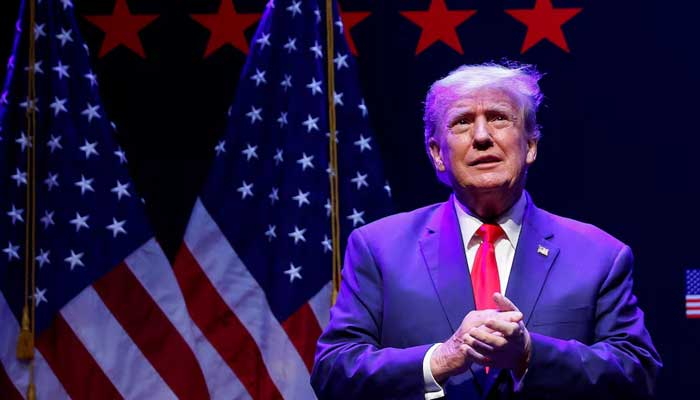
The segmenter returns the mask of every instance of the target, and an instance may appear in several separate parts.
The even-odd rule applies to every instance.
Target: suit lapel
[[[527,325],[543,286],[550,268],[560,250],[549,240],[553,235],[550,228],[549,218],[544,212],[540,210],[528,198],[528,203],[510,274],[506,291],[506,295],[520,310],[523,314],[525,323]]]
[[[433,215],[425,231],[419,241],[423,256],[426,263],[440,302],[453,332],[457,329],[468,312],[475,308],[472,288],[469,276],[465,252],[452,198],[440,206]]]

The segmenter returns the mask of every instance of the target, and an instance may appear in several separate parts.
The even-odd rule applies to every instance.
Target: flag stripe
[[[282,326],[302,358],[309,372],[311,372],[313,366],[316,343],[321,333],[321,329],[317,319],[308,303],[301,307],[285,321],[282,324]]]
[[[208,339],[227,362],[254,399],[280,398],[281,395],[274,384],[264,364],[259,349],[246,329],[226,305],[209,281],[186,246],[182,246],[174,265],[175,274],[183,291],[187,305],[194,320]]]
[[[9,378],[17,389],[18,393],[24,393],[29,381],[29,370],[27,364],[17,361],[15,354],[15,349],[17,338],[19,331],[19,326],[14,315],[11,311],[3,295],[0,292],[0,369],[4,369]],[[68,397],[63,387],[56,377],[39,350],[35,350],[35,379],[37,392],[37,396],[41,399],[45,398],[56,399],[67,399]]]
[[[104,373],[93,357],[85,348],[62,316],[58,314],[50,327],[41,334],[37,341],[37,346],[63,386],[68,395],[74,400],[91,399],[119,399],[123,398],[111,381]]]
[[[309,374],[303,361],[270,309],[265,293],[238,256],[200,200],[197,198],[183,241],[216,290],[253,338],[258,347],[272,379],[284,398],[295,399],[314,399],[315,395],[309,383]]]
[[[99,297],[93,287],[87,287],[60,311],[61,313],[85,347],[93,356],[98,364],[122,395],[126,398],[157,398],[161,399],[176,398],[174,394],[155,370]]]
[[[686,295],[686,300],[693,300],[700,301],[700,295]]]
[[[126,264],[178,331],[194,352],[204,374],[211,398],[249,399],[248,393],[231,369],[205,337],[188,314],[185,302],[171,266],[155,239],[152,239],[126,258]]]
[[[686,313],[686,315],[690,316],[694,315],[696,316],[700,316],[700,310],[687,310]]]
[[[23,399],[23,397],[18,390],[14,385],[7,374],[1,363],[0,366],[0,393],[3,399],[12,400],[19,400]]]
[[[319,325],[322,330],[327,326],[330,316],[332,282],[329,282],[315,295],[309,300],[309,304],[315,315]]]
[[[92,285],[109,310],[178,398],[192,398],[203,399],[209,396],[203,374],[191,350],[174,327],[125,264],[122,263]]]

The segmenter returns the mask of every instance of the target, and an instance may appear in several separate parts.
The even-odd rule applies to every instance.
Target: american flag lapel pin
[[[537,253],[546,257],[548,256],[549,250],[549,249],[541,245],[538,245],[537,252]]]

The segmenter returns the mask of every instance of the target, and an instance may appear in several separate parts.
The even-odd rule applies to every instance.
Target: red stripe
[[[10,400],[23,400],[23,397],[14,385],[9,377],[6,372],[2,364],[0,364],[0,398]]]
[[[686,314],[687,318],[692,319],[698,319],[700,318],[700,314],[690,315]]]
[[[204,375],[194,354],[177,330],[127,266],[123,263],[92,285],[104,303],[159,374],[179,398],[208,399],[209,395]]]
[[[73,331],[60,314],[58,314],[53,324],[38,337],[37,347],[70,397],[75,400],[88,399],[122,399],[121,395],[90,354],[81,343]]]
[[[263,361],[262,356],[254,340],[245,327],[227,305],[204,273],[187,246],[183,244],[175,260],[173,269],[179,285],[183,293],[190,315],[205,336],[225,361],[229,365],[253,399],[281,399],[282,397],[271,378]]]
[[[285,321],[282,326],[293,344],[301,356],[309,371],[311,371],[314,361],[314,356],[316,347],[316,343],[321,333],[321,329],[319,325],[316,317],[308,303],[306,303],[301,307]]]

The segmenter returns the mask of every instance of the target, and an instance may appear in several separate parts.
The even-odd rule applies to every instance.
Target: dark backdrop
[[[553,1],[555,8],[583,8],[562,27],[569,53],[547,39],[520,53],[528,28],[503,10],[534,7],[535,0],[446,0],[448,10],[474,9],[479,12],[455,28],[463,54],[441,41],[415,54],[422,28],[402,16],[400,11],[427,10],[430,0],[341,0],[344,11],[370,11],[370,15],[350,29],[357,48],[363,88],[397,209],[401,211],[444,200],[449,192],[437,183],[423,150],[421,101],[430,83],[460,65],[507,58],[537,65],[546,75],[541,83],[546,98],[538,119],[544,131],[537,162],[531,170],[528,188],[536,203],[549,211],[598,225],[630,245],[636,256],[635,286],[641,305],[646,312],[646,321],[665,364],[659,383],[659,399],[694,398],[700,391],[697,362],[700,357],[700,321],[684,318],[684,269],[700,267],[696,244],[699,221],[698,150],[700,144],[697,18],[700,5],[685,1]],[[129,0],[133,14],[158,14],[158,18],[139,33],[146,57],[142,57],[122,45],[101,57],[97,55],[105,35],[101,29],[80,17],[82,33],[89,45],[107,113],[118,126],[120,142],[130,161],[130,168],[145,202],[158,238],[172,258],[178,246],[197,192],[203,181],[246,55],[229,44],[204,57],[210,32],[188,15],[217,12],[220,0]],[[1,1],[0,6],[0,60],[9,57],[18,1]],[[74,1],[78,16],[113,13],[114,0]],[[262,12],[265,0],[235,0],[237,12]],[[245,31],[249,39],[254,32],[254,25]]]

